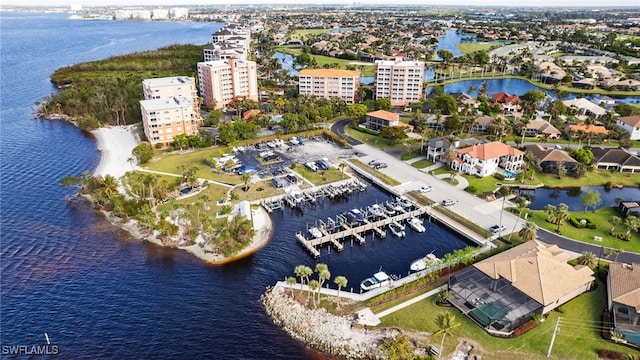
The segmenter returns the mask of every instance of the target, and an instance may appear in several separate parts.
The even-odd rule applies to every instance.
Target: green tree
[[[285,283],[291,287],[289,288],[293,289],[293,287],[296,283],[296,281],[295,277],[288,277],[285,279]],[[290,295],[293,295],[293,291],[291,290]]]
[[[189,140],[188,140],[186,135],[184,134],[179,134],[173,137],[173,147],[178,149],[183,150],[189,147]]]
[[[571,156],[577,160],[578,161],[586,165],[590,165],[593,161],[594,159],[594,155],[591,150],[580,148],[576,148],[578,149],[574,149],[571,153]]]
[[[612,235],[615,231],[615,228],[622,223],[622,218],[614,215],[608,218],[608,223],[612,226],[611,231]]]
[[[233,126],[234,125],[228,124],[224,124],[219,127],[219,131],[218,140],[220,143],[225,144],[225,145],[233,142],[237,140]]]
[[[403,127],[395,126],[385,126],[380,129],[380,136],[383,138],[388,139],[391,143],[395,143],[400,140],[404,139],[408,137]]]
[[[241,177],[241,181],[242,180],[244,185],[243,189],[244,191],[248,191],[251,177],[251,174],[247,172],[244,172]]]
[[[390,100],[387,98],[379,98],[374,101],[374,103],[376,110],[382,110],[391,111],[391,100]]]
[[[554,210],[552,216],[552,223],[556,224],[557,226],[556,232],[560,232],[560,228],[564,221],[565,220],[569,217],[569,212],[568,207],[565,203],[560,203]]]
[[[594,213],[597,207],[602,203],[602,200],[599,191],[595,190],[589,190],[584,193],[581,197],[581,201],[585,206],[585,212],[587,211],[589,207],[591,207]]]
[[[303,265],[299,265],[294,268],[294,271],[295,275],[299,277],[301,282],[301,289],[306,280],[307,282],[309,278],[309,276],[311,276],[313,272],[311,268],[307,266]]]
[[[362,120],[366,114],[367,113],[367,109],[366,105],[362,104],[353,104],[347,106],[347,115],[356,122],[358,122]]]
[[[637,231],[640,227],[640,220],[639,218],[632,215],[630,215],[624,220],[624,224],[627,229],[626,237],[629,238],[630,236],[631,231]]]
[[[535,239],[537,236],[537,228],[535,224],[531,222],[526,222],[524,226],[520,229],[518,233],[521,239],[525,242]]]
[[[448,335],[452,335],[452,331],[456,328],[460,326],[460,323],[456,322],[453,314],[449,312],[441,313],[436,317],[436,323],[439,330],[434,333],[434,335],[442,334],[443,335],[441,343],[440,350],[439,359],[444,351],[443,347],[445,336]]]
[[[215,126],[224,118],[224,114],[220,109],[216,109],[209,112],[204,119],[206,123],[210,126]]]
[[[152,159],[154,155],[154,151],[150,144],[143,142],[136,146],[132,151],[132,153],[137,159],[139,164],[144,164],[148,162]]]
[[[308,286],[310,290],[308,293],[307,297],[307,301],[308,303],[309,297],[312,297],[313,303],[315,309],[317,307],[314,293],[315,291],[316,290],[320,288],[320,285],[318,280],[312,279],[314,280],[309,281]]]
[[[595,268],[597,264],[597,258],[595,254],[589,251],[585,251],[581,253],[581,254],[577,259],[577,263],[581,265],[587,266],[591,268]]]
[[[407,336],[403,334],[399,334],[392,338],[385,338],[380,346],[385,355],[385,359],[394,360],[412,360],[415,358],[413,346]]]
[[[346,287],[348,283],[348,281],[346,277],[344,276],[337,276],[334,278],[334,282],[338,287],[338,295],[337,293],[338,299],[340,296],[340,292],[341,288]]]
[[[454,58],[454,56],[452,52],[448,50],[444,49],[440,50],[439,49],[436,53],[442,60],[445,64],[446,63],[452,59]]]

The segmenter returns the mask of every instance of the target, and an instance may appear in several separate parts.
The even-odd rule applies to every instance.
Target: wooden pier
[[[422,207],[415,210],[406,211],[392,216],[384,216],[380,219],[372,221],[366,221],[362,224],[355,226],[351,226],[345,222],[340,223],[343,230],[334,233],[330,233],[323,229],[319,229],[323,233],[323,237],[307,239],[302,233],[297,233],[296,237],[299,243],[308,250],[310,254],[316,258],[320,256],[320,251],[317,249],[327,244],[333,244],[338,251],[342,251],[344,247],[341,241],[349,237],[353,237],[361,244],[365,244],[365,238],[364,233],[372,231],[381,237],[386,237],[386,226],[393,222],[400,222],[414,216],[419,217],[426,213],[426,207]]]

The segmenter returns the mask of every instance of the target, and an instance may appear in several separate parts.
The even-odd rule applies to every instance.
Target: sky
[[[482,0],[401,0],[394,1],[384,0],[362,0],[358,1],[338,0],[259,0],[45,0],[0,0],[0,5],[41,6],[60,6],[81,5],[85,7],[113,5],[128,6],[138,5],[151,6],[155,5],[166,6],[209,5],[222,5],[229,4],[233,5],[248,4],[264,5],[269,4],[295,4],[300,5],[306,3],[311,5],[322,4],[352,4],[357,3],[361,5],[385,5],[392,4],[397,5],[401,4],[420,5],[468,5],[476,7],[505,6],[548,7],[591,7],[600,8],[623,7],[635,7],[640,9],[640,0],[612,0],[608,1],[596,0]]]

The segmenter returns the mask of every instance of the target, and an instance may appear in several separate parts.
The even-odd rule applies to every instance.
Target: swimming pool
[[[271,117],[271,121],[278,122],[282,121],[283,119],[284,118],[280,115],[276,115]]]
[[[512,180],[516,178],[517,174],[514,172],[506,170],[504,170],[500,173],[505,177],[505,180],[509,180],[508,179]]]

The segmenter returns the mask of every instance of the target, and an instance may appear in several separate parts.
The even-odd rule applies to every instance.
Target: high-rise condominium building
[[[375,78],[374,82],[375,92],[375,99],[382,98],[389,98],[392,106],[406,106],[420,101],[422,97],[423,83],[425,64],[419,61],[404,61],[399,58],[394,61],[388,60],[379,60],[375,62]]]
[[[200,94],[206,107],[211,108],[219,109],[227,107],[234,98],[241,98],[245,97],[258,102],[257,70],[255,62],[231,58],[226,60],[222,60],[203,62],[197,63],[200,88]]]
[[[344,100],[348,104],[353,104],[356,99],[357,93],[360,83],[360,73],[356,71],[343,70],[339,69],[305,69],[300,71],[299,76],[299,95],[308,95],[322,97],[329,99],[333,97],[338,97]]]

